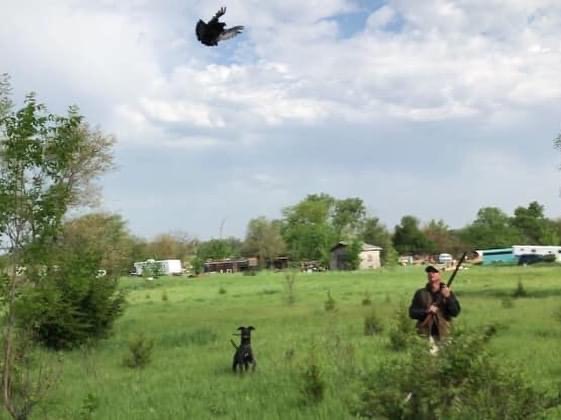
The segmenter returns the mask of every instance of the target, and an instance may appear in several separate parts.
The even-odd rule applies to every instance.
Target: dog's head
[[[238,327],[238,331],[240,331],[240,334],[242,343],[249,343],[251,339],[251,331],[256,329],[252,326],[244,327],[245,326],[242,326]]]

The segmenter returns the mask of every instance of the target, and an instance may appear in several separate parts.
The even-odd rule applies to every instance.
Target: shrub
[[[371,296],[369,292],[367,291],[365,291],[363,300],[361,302],[363,306],[368,306],[372,304]]]
[[[395,363],[387,363],[375,372],[364,377],[363,382],[364,387],[355,413],[366,418],[433,419],[441,418],[452,419],[482,418],[489,419],[518,419],[541,418],[545,409],[559,403],[556,398],[551,398],[531,387],[528,380],[516,368],[500,366],[485,348],[491,335],[474,333],[459,333],[440,347],[439,356],[432,356],[426,339],[419,338],[415,340],[405,358]]]
[[[405,303],[401,301],[396,311],[394,317],[395,323],[389,334],[390,344],[390,348],[395,351],[401,351],[407,348],[415,334],[412,321],[408,315],[408,309]]]
[[[30,330],[35,341],[51,349],[69,349],[108,336],[114,321],[123,313],[125,301],[124,292],[117,289],[117,279],[109,276],[97,278],[101,255],[89,251],[87,247],[75,247],[60,250],[51,256],[48,267],[34,272],[30,270],[27,274],[33,279],[34,286],[24,291],[16,307],[17,314],[22,327]]]
[[[133,368],[143,368],[148,365],[151,360],[151,358],[153,347],[153,340],[146,339],[142,333],[129,340],[128,345],[129,354],[128,352],[123,359],[123,363],[126,367]]]
[[[326,386],[326,384],[322,377],[321,370],[318,363],[312,357],[302,374],[303,385],[302,386],[302,392],[305,398],[305,402],[315,404],[321,402],[324,397]]]
[[[79,412],[78,418],[82,420],[89,420],[93,418],[95,413],[99,407],[100,404],[99,399],[95,394],[88,393],[82,402],[82,405]]]
[[[527,293],[525,289],[521,280],[519,280],[518,283],[517,287],[513,293],[513,297],[515,298],[526,297],[527,295]]]
[[[327,299],[324,303],[324,307],[326,311],[334,311],[336,307],[336,302],[333,298],[330,293],[330,291],[328,291],[327,294]]]
[[[365,316],[364,321],[364,335],[369,336],[377,335],[383,332],[383,324],[380,318],[379,318],[374,310],[372,310]]]
[[[503,308],[510,309],[514,307],[514,302],[512,298],[510,297],[506,297],[502,299],[501,303]]]
[[[296,271],[292,270],[286,273],[285,274],[285,286],[286,300],[287,304],[291,305],[295,303],[296,299],[295,293]]]

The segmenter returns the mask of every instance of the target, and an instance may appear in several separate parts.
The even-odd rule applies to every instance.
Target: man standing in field
[[[419,333],[428,336],[431,340],[438,341],[446,337],[449,333],[450,325],[452,318],[458,316],[461,308],[458,300],[450,289],[441,281],[440,272],[436,267],[430,265],[425,268],[427,275],[428,282],[425,287],[416,291],[409,308],[409,314],[410,318],[417,320],[417,329]]]

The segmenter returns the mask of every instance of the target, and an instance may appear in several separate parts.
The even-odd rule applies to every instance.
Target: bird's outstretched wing
[[[205,38],[206,31],[206,28],[207,26],[205,22],[201,20],[199,20],[196,25],[196,32],[197,38],[200,42],[201,41]]]
[[[216,13],[214,17],[217,19],[224,15],[226,12],[226,7],[221,7],[217,13]]]
[[[241,26],[235,26],[231,28],[226,29],[219,35],[218,40],[218,41],[222,41],[230,39],[236,36],[242,32],[244,28],[244,26],[239,25]]]
[[[243,26],[236,26],[227,29],[225,28],[226,24],[218,20],[226,13],[226,7],[221,7],[215,15],[206,23],[202,19],[197,22],[195,30],[198,40],[205,45],[210,46],[216,46],[221,41],[230,39],[241,33],[244,28]]]

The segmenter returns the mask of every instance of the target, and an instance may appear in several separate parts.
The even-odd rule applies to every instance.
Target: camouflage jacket
[[[410,318],[417,320],[417,328],[418,332],[424,335],[430,335],[436,338],[440,338],[445,337],[449,334],[451,319],[459,314],[461,309],[459,302],[453,292],[450,293],[450,297],[446,299],[441,294],[439,289],[436,293],[432,291],[428,282],[425,287],[416,291],[409,308],[409,314]],[[427,318],[428,314],[428,307],[436,303],[439,309],[437,313]],[[441,288],[446,285],[441,282]]]

